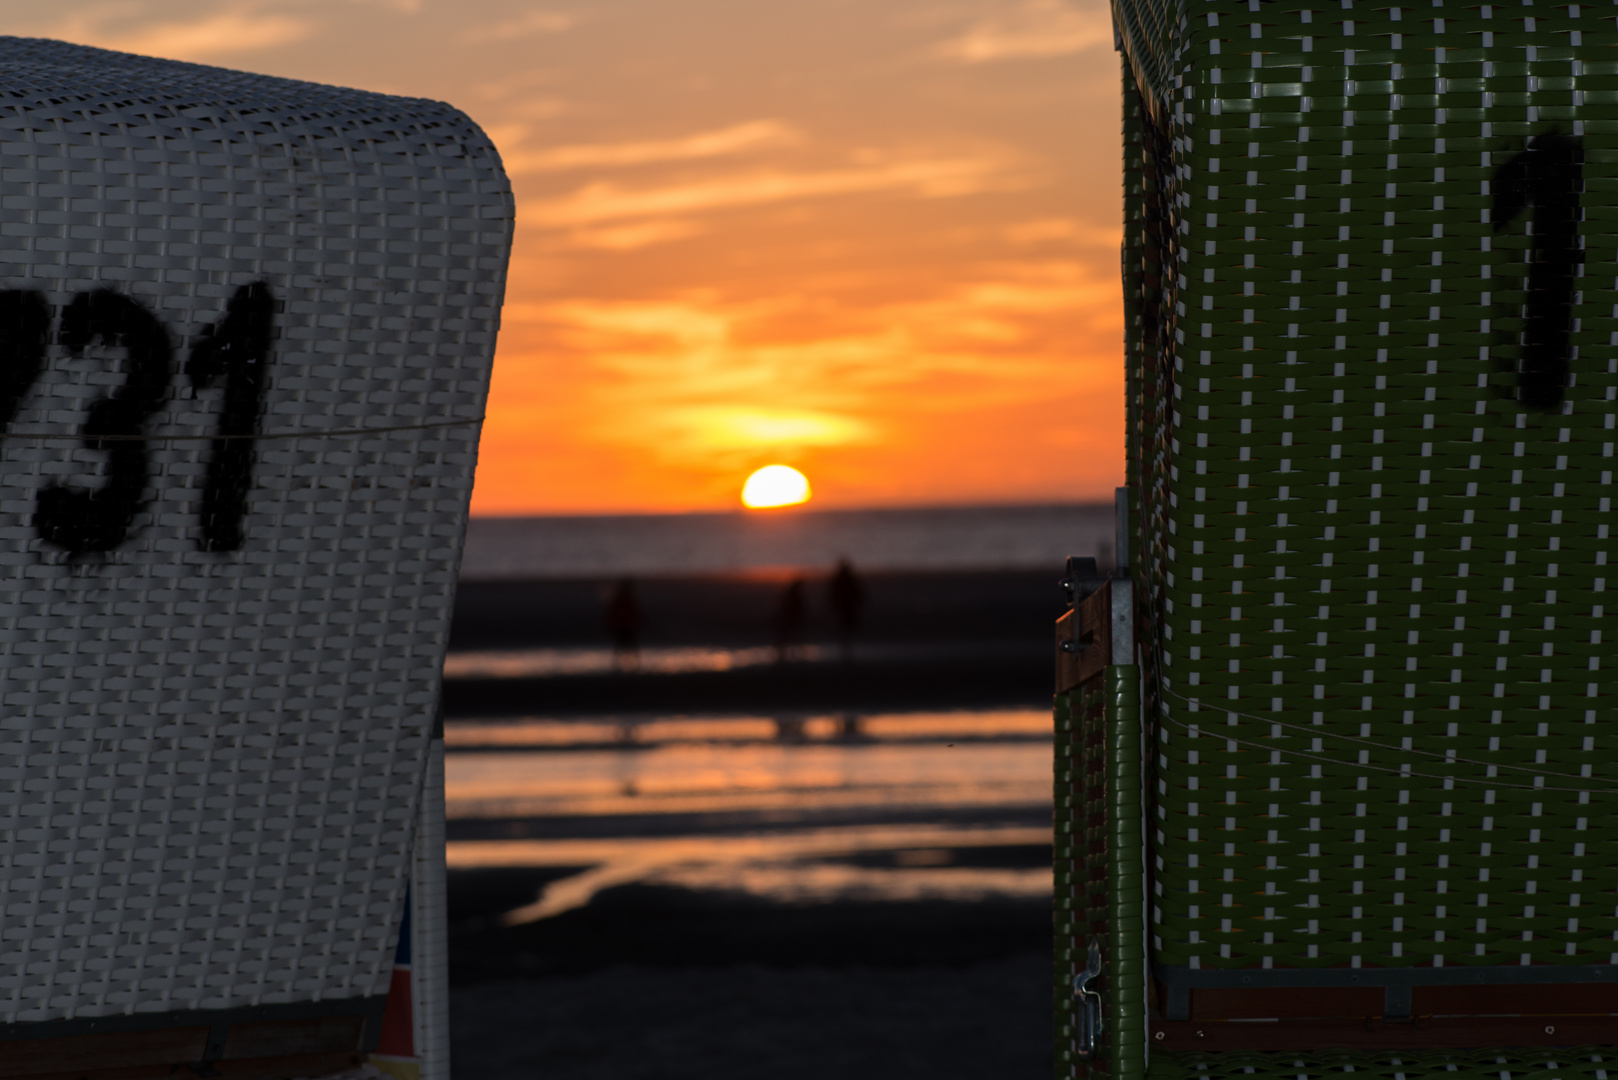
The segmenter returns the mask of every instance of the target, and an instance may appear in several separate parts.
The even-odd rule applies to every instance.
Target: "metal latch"
[[[1095,644],[1095,635],[1093,629],[1084,632],[1079,639],[1065,639],[1061,641],[1060,646],[1063,651],[1077,655]]]
[[[1103,579],[1096,566],[1096,560],[1092,557],[1069,557],[1066,561],[1066,572],[1060,583],[1067,601],[1071,605],[1085,598],[1097,588]]]
[[[1099,994],[1088,988],[1088,983],[1101,974],[1102,958],[1101,948],[1098,939],[1092,939],[1088,948],[1088,963],[1086,969],[1074,976],[1073,983],[1076,1017],[1076,1038],[1075,1053],[1078,1058],[1089,1060],[1097,1054],[1103,1027],[1102,1001]]]

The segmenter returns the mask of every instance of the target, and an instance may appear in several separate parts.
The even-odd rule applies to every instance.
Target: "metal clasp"
[[[1065,652],[1076,655],[1080,654],[1095,644],[1093,631],[1084,632],[1079,638],[1061,640],[1060,648]],[[1074,633],[1078,633],[1077,628]]]
[[[1099,1047],[1103,1024],[1102,1017],[1102,1001],[1099,994],[1088,988],[1088,983],[1102,973],[1102,954],[1098,938],[1089,942],[1087,968],[1074,976],[1073,984],[1076,1019],[1076,1038],[1075,1053],[1077,1057],[1087,1060],[1095,1056]]]

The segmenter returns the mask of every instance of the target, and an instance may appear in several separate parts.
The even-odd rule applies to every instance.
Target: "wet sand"
[[[616,796],[589,813],[480,817],[475,786],[449,823],[451,952],[455,1076],[467,1080],[621,1077],[1029,1077],[1049,1075],[1050,819],[1041,775],[974,805],[956,787],[894,785],[849,789],[842,800],[813,799],[804,790],[711,790],[697,797]],[[1039,744],[1013,743],[1019,752],[1045,753]]]
[[[1050,625],[1061,605],[1055,573],[871,574],[869,615],[851,658],[843,658],[813,582],[805,644],[790,663],[775,663],[770,617],[785,580],[761,574],[641,582],[646,669],[616,671],[600,618],[606,581],[476,582],[462,588],[445,696],[448,771],[453,1068],[457,1080],[612,1078],[1028,1078],[1050,1075]]]
[[[459,1080],[903,1080],[1034,1080],[1051,1075],[1047,958],[1029,954],[961,968],[868,969],[774,969],[757,966],[667,969],[625,966],[578,976],[458,987],[452,999],[453,1075]],[[527,1032],[521,1041],[509,1038],[512,1029]]]
[[[666,1078],[1007,1078],[1050,1075],[1049,902],[1045,897],[1011,902],[782,904],[713,892],[636,887],[605,892],[587,907],[509,930],[478,923],[495,908],[522,900],[563,870],[543,872],[486,871],[452,876],[451,897],[458,928],[452,935],[454,1075],[467,1080]],[[1012,861],[1049,864],[1048,849],[1015,852]]]

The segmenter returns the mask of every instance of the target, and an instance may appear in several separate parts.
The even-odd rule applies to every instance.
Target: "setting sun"
[[[810,498],[810,489],[806,477],[795,469],[782,465],[770,465],[757,470],[747,479],[742,492],[742,503],[749,508],[764,508],[779,507],[804,503]]]

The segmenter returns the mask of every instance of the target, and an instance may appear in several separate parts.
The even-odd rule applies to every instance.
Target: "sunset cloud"
[[[566,145],[540,150],[516,150],[503,153],[503,160],[509,174],[630,166],[704,159],[749,151],[765,146],[791,143],[798,139],[797,133],[787,125],[773,120],[758,120],[673,139]]]
[[[313,21],[284,14],[261,14],[243,10],[222,12],[194,20],[163,22],[120,31],[107,25],[120,9],[104,8],[90,14],[76,16],[43,31],[49,37],[115,50],[170,59],[205,60],[291,44],[308,38],[316,30]]]
[[[985,156],[906,161],[817,171],[752,173],[657,187],[628,188],[609,182],[593,183],[563,197],[528,204],[525,208],[525,221],[551,227],[581,226],[609,220],[738,208],[808,199],[892,191],[930,198],[967,195],[993,190],[1009,190],[1028,181],[1005,160]]]
[[[1016,245],[1034,245],[1053,242],[1081,246],[1100,246],[1115,250],[1123,239],[1121,226],[1101,226],[1071,218],[1048,218],[1015,223],[1004,230],[1005,240]]]
[[[687,220],[660,220],[599,228],[578,230],[568,235],[568,243],[575,248],[624,252],[688,238],[708,231],[701,223]]]
[[[534,10],[515,18],[466,29],[458,37],[463,43],[482,44],[520,39],[540,34],[560,33],[571,29],[578,21],[575,16],[564,12],[548,10]]]
[[[939,55],[962,62],[971,63],[1068,55],[1099,46],[1111,46],[1114,40],[1109,9],[1104,5],[1090,4],[1080,8],[1058,0],[1025,0],[1014,7],[976,23],[959,37],[940,44],[936,50]]]
[[[674,429],[676,436],[696,450],[764,449],[789,451],[807,447],[838,446],[861,441],[870,437],[870,424],[849,416],[832,413],[750,406],[698,406],[673,409],[660,420],[661,425]]]
[[[852,441],[869,428],[868,418],[886,409],[900,386],[906,402],[969,410],[990,400],[1030,400],[1048,394],[1053,381],[1073,379],[1074,355],[1067,339],[1077,321],[1120,332],[1115,284],[1098,280],[1081,264],[1055,263],[1000,267],[1001,276],[965,284],[926,300],[899,302],[842,314],[834,331],[804,339],[792,316],[806,301],[740,304],[703,296],[652,303],[580,300],[526,309],[523,316],[552,324],[556,345],[584,356],[608,378],[601,391],[614,403],[601,416],[678,416],[683,428],[726,434],[694,441],[692,449],[750,444],[831,445]],[[628,428],[609,418],[614,436],[654,442],[640,419]],[[967,382],[937,382],[941,376],[966,376]],[[1069,329],[1052,334],[1052,319]]]

